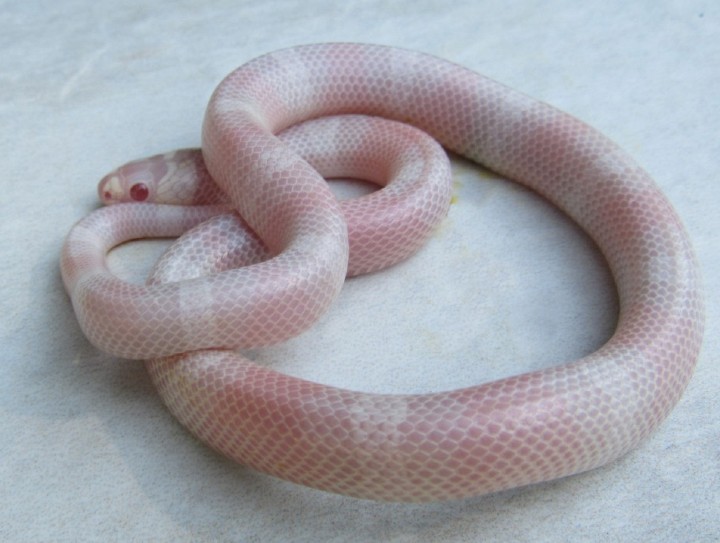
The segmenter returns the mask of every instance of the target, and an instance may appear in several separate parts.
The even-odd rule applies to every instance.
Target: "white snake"
[[[202,152],[209,172],[269,251],[252,253],[261,244],[241,235],[238,220],[224,216],[187,234],[154,271],[148,287],[126,285],[111,277],[104,263],[105,251],[128,236],[173,235],[224,210],[218,206],[188,207],[130,204],[101,209],[72,230],[63,251],[62,274],[82,326],[93,342],[119,357],[165,357],[147,362],[153,380],[174,415],[202,440],[229,457],[269,474],[325,490],[380,500],[424,501],[465,497],[556,478],[600,466],[629,451],[658,426],[678,400],[690,379],[701,343],[704,320],[697,268],[689,240],[674,210],[647,174],[611,141],[575,118],[461,67],[427,55],[385,47],[351,44],[324,44],[289,49],[259,57],[230,74],[215,91],[205,115]],[[348,241],[342,211],[319,174],[273,135],[306,119],[346,113],[359,113],[399,120],[423,129],[447,148],[536,190],[574,219],[599,245],[616,280],[620,304],[619,322],[612,338],[595,353],[568,364],[455,391],[417,395],[378,395],[343,390],[286,376],[219,348],[254,346],[279,341],[305,329],[328,307],[344,280],[348,259]],[[132,187],[137,200],[152,195],[154,185],[124,187],[116,174],[103,182],[100,194],[110,200]],[[218,259],[207,240],[225,237],[224,248],[246,247]],[[192,279],[195,275],[268,257],[263,263]],[[423,228],[424,238],[446,208],[439,198],[434,206],[438,212]],[[164,298],[144,300],[150,289],[160,289]],[[200,264],[185,269],[191,259]]]

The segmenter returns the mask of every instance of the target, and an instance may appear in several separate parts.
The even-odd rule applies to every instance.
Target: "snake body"
[[[202,154],[209,174],[273,257],[242,269],[242,318],[229,327],[224,322],[239,303],[225,292],[241,272],[228,271],[208,276],[194,276],[253,261],[200,259],[200,266],[184,268],[196,250],[181,249],[158,264],[146,288],[174,289],[167,298],[177,304],[153,306],[153,325],[187,319],[186,307],[221,331],[219,343],[187,346],[183,338],[198,335],[185,320],[171,340],[158,349],[160,332],[144,327],[123,339],[106,341],[112,353],[126,352],[126,342],[143,344],[132,355],[152,358],[147,367],[162,397],[176,417],[198,437],[227,456],[266,473],[317,488],[371,499],[413,501],[461,498],[557,478],[601,466],[634,448],[660,424],[680,397],[691,376],[700,347],[704,320],[697,267],[689,239],[675,211],[645,171],[606,137],[571,116],[466,69],[428,55],[379,46],[351,44],[322,44],[282,50],[253,60],[230,74],[214,92],[205,115]],[[356,113],[398,120],[423,129],[447,148],[539,192],[577,222],[599,244],[616,281],[620,305],[619,323],[611,339],[595,353],[568,364],[454,391],[417,395],[382,395],[343,390],[286,376],[221,348],[276,342],[307,327],[333,300],[347,272],[348,244],[342,211],[317,172],[273,135],[310,118]],[[63,274],[79,318],[108,318],[93,310],[94,294],[74,295],[96,279],[77,269],[92,257],[78,258],[72,231],[63,256]],[[106,280],[100,289],[107,308],[120,307],[131,295]],[[208,247],[201,254],[213,253],[202,234],[190,232],[180,244]],[[230,224],[216,218],[207,231],[227,232]],[[218,206],[196,208],[195,214],[218,215]],[[199,288],[214,305],[202,305],[193,297]],[[78,235],[88,247],[93,227]],[[231,277],[217,289],[216,277]],[[174,233],[191,225],[176,223]]]

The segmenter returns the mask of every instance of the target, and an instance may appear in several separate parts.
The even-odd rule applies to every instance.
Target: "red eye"
[[[130,197],[135,201],[141,202],[146,200],[149,195],[149,189],[145,184],[141,183],[135,183],[130,189]]]

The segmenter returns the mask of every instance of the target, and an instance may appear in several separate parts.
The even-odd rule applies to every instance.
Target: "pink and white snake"
[[[142,203],[115,205],[97,211],[74,227],[63,249],[61,271],[80,324],[92,342],[116,356],[146,358],[151,377],[172,413],[196,436],[229,457],[261,471],[319,489],[378,500],[421,501],[461,498],[557,478],[601,466],[632,449],[659,425],[679,399],[693,373],[705,323],[697,267],[689,239],[676,213],[646,172],[612,142],[577,119],[464,68],[424,54],[380,46],[352,44],[323,44],[292,48],[262,56],[231,73],[213,93],[204,120],[202,154],[209,176],[197,154],[168,155],[125,166],[104,179],[99,191],[106,202],[130,199],[198,203],[206,206],[177,206]],[[392,119],[416,126],[453,151],[539,192],[576,221],[599,245],[615,278],[620,302],[619,322],[612,338],[596,352],[572,363],[458,390],[418,395],[369,394],[339,389],[287,376],[249,361],[229,349],[265,345],[291,337],[310,326],[335,298],[351,265],[351,274],[379,269],[412,254],[446,212],[449,193],[447,178],[405,208],[416,211],[393,224],[394,206],[416,194],[410,189],[379,203],[368,197],[357,199],[358,216],[346,216],[317,171],[275,135],[308,119],[353,113]],[[112,276],[105,263],[105,253],[114,245],[132,237],[176,235],[197,224],[197,228],[184,235],[156,267],[147,286],[125,284]],[[361,172],[346,164],[326,176],[356,174],[382,183],[398,172],[371,159],[360,159]],[[189,174],[203,190],[175,193],[160,182]],[[384,217],[370,233],[354,241],[354,229],[366,221],[375,204]],[[224,195],[254,233],[217,201]],[[361,259],[357,247],[375,246]],[[381,250],[391,240],[398,249]]]

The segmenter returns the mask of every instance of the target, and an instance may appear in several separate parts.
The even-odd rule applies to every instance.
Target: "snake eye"
[[[135,183],[130,189],[130,197],[135,201],[140,202],[144,201],[148,198],[149,194],[149,188],[143,183]]]

